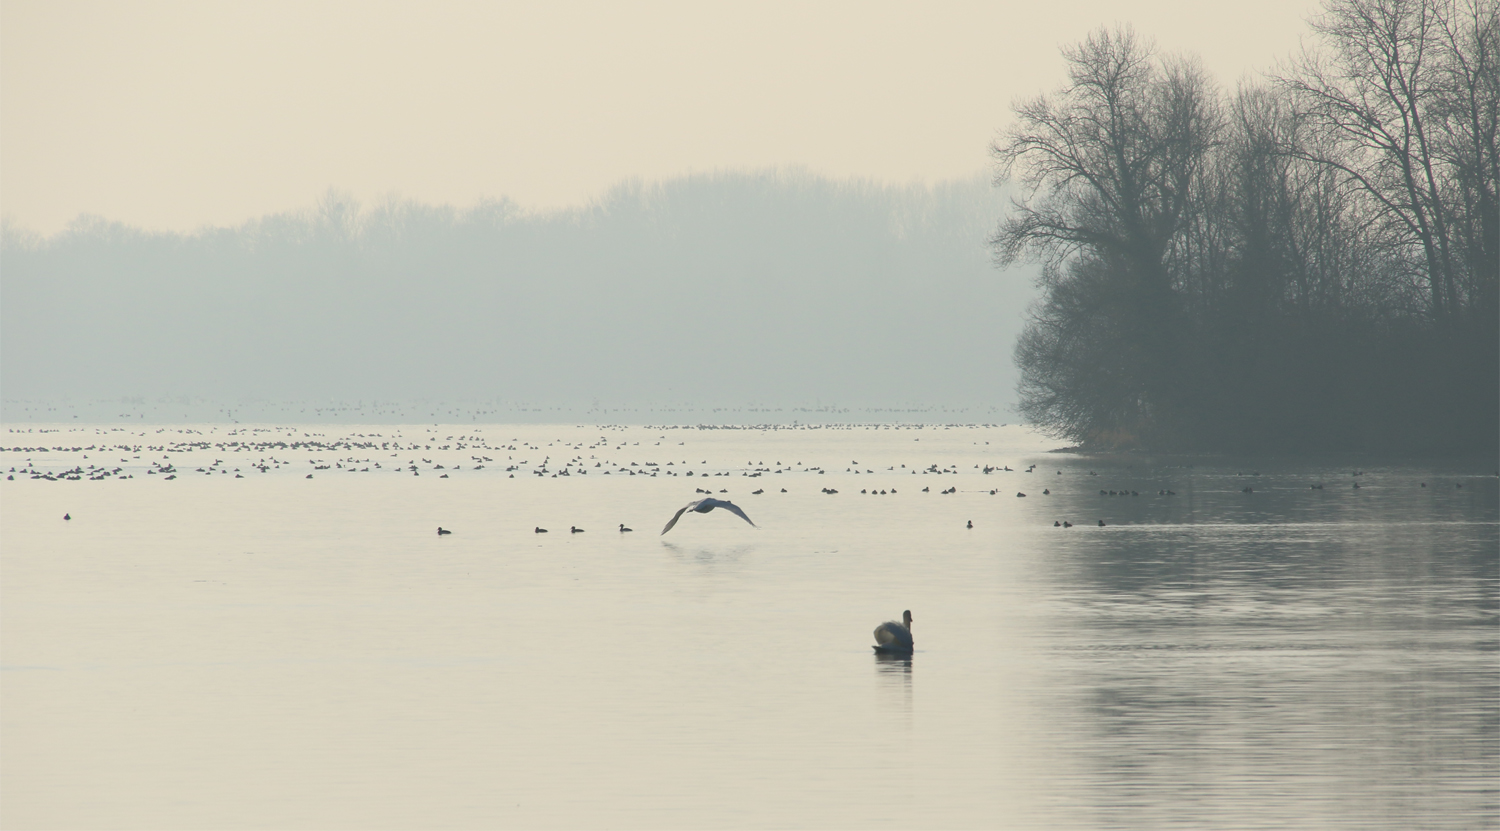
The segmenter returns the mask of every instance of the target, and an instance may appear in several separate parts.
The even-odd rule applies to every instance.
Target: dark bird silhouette
[[[535,527],[534,533],[548,533],[548,529],[546,529],[539,527]]]
[[[452,533],[452,531],[442,528],[440,525],[437,530],[438,535],[440,536],[444,535],[448,535]]]
[[[700,513],[707,513],[717,508],[723,508],[740,517],[755,528],[755,523],[737,506],[733,505],[730,501],[709,497],[692,502],[680,509],[676,513],[666,525],[661,533],[663,535],[672,529],[684,513],[690,511]]]
[[[622,522],[619,526],[619,531],[622,533],[628,532],[632,532],[633,529],[626,527]]]
[[[570,533],[577,534],[575,533],[580,533],[584,532],[584,529],[579,528],[575,526],[570,526]]]
[[[910,610],[905,610],[902,622],[888,621],[879,625],[874,631],[874,637],[877,643],[873,648],[876,652],[898,654],[909,654],[913,651],[914,645],[911,629],[912,618]]]
[[[65,522],[67,520],[71,520],[71,518],[70,514],[66,513],[65,512],[64,518]]]

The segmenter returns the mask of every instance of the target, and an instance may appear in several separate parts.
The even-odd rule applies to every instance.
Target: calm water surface
[[[319,428],[35,428],[0,429],[0,633],[0,823],[9,828],[458,828],[492,827],[1479,828],[1500,824],[1500,495],[1492,463],[1417,465],[1083,457],[1047,452],[1053,443],[1017,427],[720,430],[492,425]],[[906,661],[872,655],[871,629],[911,608],[918,651]],[[688,515],[665,537],[660,527],[702,488],[745,507],[758,529],[722,511]]]

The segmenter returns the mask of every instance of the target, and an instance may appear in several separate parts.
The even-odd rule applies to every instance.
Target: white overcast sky
[[[185,230],[309,206],[329,186],[369,200],[391,194],[459,206],[505,196],[534,209],[583,203],[624,178],[794,165],[822,174],[907,182],[970,176],[988,168],[987,144],[1009,121],[1011,100],[1055,88],[1064,78],[1059,50],[1101,25],[1127,21],[1168,51],[1194,52],[1226,88],[1296,50],[1317,0],[988,2],[702,2],[624,3],[308,2],[67,2],[63,0],[4,0],[0,5],[0,211],[12,223],[50,234],[84,212],[151,228]]]

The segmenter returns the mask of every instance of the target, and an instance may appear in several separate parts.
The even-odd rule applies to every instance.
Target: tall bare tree
[[[1101,429],[1121,430],[1124,413],[1162,412],[1163,398],[1174,392],[1175,335],[1182,331],[1177,286],[1183,252],[1182,233],[1206,156],[1219,139],[1221,123],[1217,95],[1199,65],[1187,59],[1164,60],[1129,27],[1097,30],[1080,45],[1064,50],[1069,79],[1059,91],[1017,103],[1015,126],[991,147],[1000,182],[1015,179],[1025,192],[992,240],[1002,265],[1027,256],[1044,264],[1044,281],[1055,288],[1068,279],[1084,279],[1079,264],[1087,260],[1087,281],[1095,300],[1110,299],[1095,311],[1110,321],[1086,333],[1096,348],[1134,354],[1133,377],[1109,384],[1122,401],[1107,401],[1095,394]],[[1084,336],[1083,330],[1054,331],[1052,355],[1079,354],[1067,335]],[[1114,334],[1112,343],[1100,341],[1105,328]]]
[[[1496,158],[1496,6],[1495,0],[1331,0],[1312,25],[1327,48],[1305,51],[1277,81],[1290,92],[1300,114],[1321,134],[1322,141],[1290,148],[1309,160],[1342,172],[1379,206],[1392,242],[1414,248],[1426,283],[1428,311],[1436,321],[1457,318],[1471,302],[1492,294],[1497,255],[1494,216],[1499,165]]]
[[[994,238],[1003,264],[1026,254],[1035,255],[1054,271],[1067,257],[1086,247],[1108,258],[1119,258],[1142,284],[1168,287],[1167,257],[1192,191],[1192,182],[1208,149],[1217,141],[1219,124],[1216,96],[1198,64],[1186,60],[1158,61],[1154,47],[1127,28],[1097,30],[1078,46],[1064,49],[1070,82],[1055,93],[1017,103],[1017,124],[991,147],[1001,181],[1016,179],[1028,192]]]

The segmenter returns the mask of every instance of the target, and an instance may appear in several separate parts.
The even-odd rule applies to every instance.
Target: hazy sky
[[[83,212],[157,229],[188,229],[308,206],[330,185],[369,199],[391,194],[462,206],[501,195],[538,209],[580,203],[627,176],[651,179],[689,172],[799,164],[822,174],[902,181],[963,177],[985,168],[987,143],[1008,121],[1011,100],[1058,86],[1064,76],[1058,50],[1102,24],[1129,21],[1168,51],[1195,51],[1226,87],[1296,48],[1316,0],[1205,3],[1201,0],[938,3],[824,2],[662,3],[98,2],[6,0],[0,6],[0,211],[12,222],[49,234]]]

